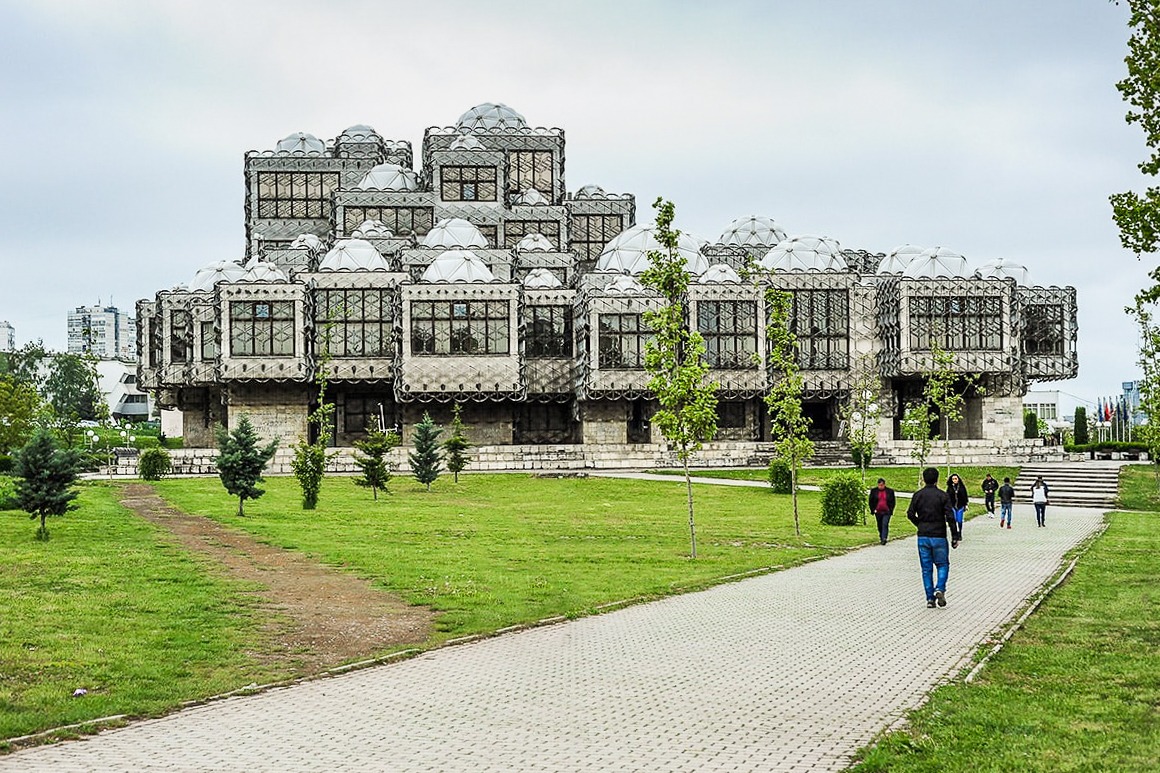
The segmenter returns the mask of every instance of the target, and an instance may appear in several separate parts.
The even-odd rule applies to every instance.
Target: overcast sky
[[[1146,156],[1140,131],[1123,123],[1125,108],[1113,84],[1124,75],[1127,10],[1102,0],[952,2],[939,0],[756,1],[412,2],[239,2],[0,0],[0,142],[0,317],[15,325],[18,345],[35,338],[63,350],[69,309],[101,301],[127,309],[162,288],[188,282],[201,265],[244,255],[243,155],[299,130],[331,139],[352,123],[370,123],[386,138],[411,140],[417,156],[425,127],[451,125],[468,107],[488,101],[510,104],[536,126],[561,127],[567,134],[567,189],[589,183],[638,196],[638,220],[650,219],[657,194],[675,201],[679,228],[713,240],[735,216],[773,216],[790,234],[828,234],[846,247],[884,252],[904,243],[950,247],[975,266],[1000,257],[1027,265],[1036,283],[1078,287],[1080,376],[1052,387],[1089,399],[1115,393],[1136,374],[1134,328],[1123,312],[1157,258],[1140,261],[1120,247],[1107,195],[1144,185],[1135,165]]]

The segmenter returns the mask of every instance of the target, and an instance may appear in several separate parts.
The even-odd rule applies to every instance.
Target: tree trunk
[[[696,534],[695,529],[693,499],[690,476],[687,458],[684,461],[684,471],[687,493],[687,498],[689,522],[691,541],[691,558],[697,559]]]
[[[244,498],[239,496],[239,501],[238,514],[239,518],[244,516]]]
[[[795,535],[800,536],[800,526],[797,495],[797,463],[796,459],[791,466],[791,491],[795,530]]]

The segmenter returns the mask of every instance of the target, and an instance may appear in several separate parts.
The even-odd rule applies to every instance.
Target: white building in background
[[[15,350],[15,331],[13,326],[6,320],[0,320],[0,352],[10,352]]]
[[[1034,412],[1038,418],[1044,420],[1053,431],[1070,430],[1074,421],[1074,413],[1079,401],[1056,390],[1030,390],[1023,398],[1023,410]]]
[[[153,406],[151,396],[137,388],[136,363],[124,360],[110,359],[101,359],[96,365],[100,390],[108,406],[111,419],[122,421],[143,421],[151,418]]]
[[[78,307],[68,314],[68,335],[67,352],[72,353],[90,353],[102,359],[120,359],[135,362],[137,358],[136,335],[136,317],[111,306],[98,306]]]

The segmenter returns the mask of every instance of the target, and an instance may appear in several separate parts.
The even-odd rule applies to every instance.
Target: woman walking
[[[1045,515],[1046,507],[1049,503],[1048,494],[1048,487],[1041,476],[1038,476],[1031,489],[1032,500],[1035,510],[1038,527],[1045,527]]]
[[[952,474],[948,480],[946,491],[950,502],[960,535],[962,534],[962,527],[969,500],[969,496],[965,485],[958,474]]]

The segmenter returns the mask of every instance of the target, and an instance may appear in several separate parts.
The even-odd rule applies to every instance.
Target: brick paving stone
[[[434,651],[406,661],[209,704],[79,740],[24,750],[0,758],[0,771],[313,771],[751,771],[842,770],[853,752],[920,703],[929,690],[955,676],[989,635],[1009,620],[1058,568],[1065,553],[1100,526],[1102,511],[1054,507],[1048,529],[1035,529],[1031,507],[1017,506],[1015,530],[1001,530],[986,517],[966,523],[964,543],[952,553],[946,609],[926,609],[913,537],[698,592],[591,617]],[[904,518],[895,517],[895,532],[912,532]]]

